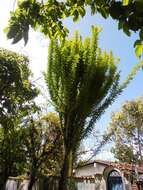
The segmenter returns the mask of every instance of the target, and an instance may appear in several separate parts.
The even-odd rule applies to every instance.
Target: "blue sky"
[[[138,63],[138,61],[135,55],[133,47],[134,42],[137,37],[137,34],[133,34],[132,37],[127,37],[123,32],[118,30],[118,26],[116,22],[111,19],[105,20],[101,16],[97,15],[93,16],[90,16],[90,12],[88,11],[86,16],[77,23],[72,23],[72,19],[68,19],[64,22],[70,31],[71,36],[75,30],[79,30],[80,33],[83,37],[91,35],[90,31],[91,25],[97,25],[103,28],[103,30],[100,35],[99,44],[102,49],[108,51],[112,51],[115,56],[120,58],[119,70],[121,71],[121,81],[125,80],[127,76],[130,72],[134,65]],[[47,48],[49,41],[48,39],[45,40],[42,35],[31,30],[30,35],[29,41],[26,47],[24,47],[24,43],[20,41],[17,45],[12,45],[10,40],[6,40],[6,36],[3,33],[3,29],[6,25],[9,17],[9,13],[13,8],[13,2],[15,1],[10,0],[6,0],[1,4],[0,19],[0,46],[14,51],[28,55],[30,59],[30,66],[34,74],[34,78],[42,77],[42,71],[46,70],[47,58]],[[116,100],[106,111],[106,112],[96,124],[100,129],[104,129],[107,127],[110,120],[111,113],[114,111],[118,111],[121,106],[125,101],[130,100],[143,95],[143,70],[137,73],[134,79],[122,94]],[[108,160],[111,155],[109,154],[109,150],[106,146],[106,150],[99,156],[101,158],[107,156]],[[38,81],[40,85],[44,85],[43,79]],[[42,101],[41,97],[38,101]],[[91,141],[86,142],[91,144]]]

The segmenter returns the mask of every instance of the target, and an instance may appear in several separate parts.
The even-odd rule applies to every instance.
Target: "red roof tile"
[[[107,166],[112,166],[121,170],[122,171],[124,171],[129,172],[127,171],[131,172],[132,170],[132,165],[127,163],[112,162],[110,161],[96,160],[94,161],[93,161],[83,165],[82,167],[88,165],[90,165],[96,163],[101,164]],[[143,173],[143,166],[141,167],[137,165],[136,168],[139,173]]]

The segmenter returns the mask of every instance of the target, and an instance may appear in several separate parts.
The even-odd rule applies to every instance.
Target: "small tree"
[[[110,125],[110,130],[114,131],[113,135],[113,139],[115,143],[115,144],[112,150],[118,160],[122,162],[132,163],[134,161],[138,164],[142,164],[143,158],[143,100],[141,99],[135,99],[137,100],[127,102],[122,106],[121,111],[118,112],[113,114]]]
[[[111,52],[109,55],[105,52],[102,53],[100,48],[98,46],[98,40],[99,28],[92,27],[92,41],[88,38],[85,39],[84,43],[82,42],[82,38],[76,33],[73,39],[68,39],[63,42],[59,42],[58,40],[51,40],[49,50],[48,69],[45,75],[45,79],[48,87],[53,104],[60,117],[61,124],[64,141],[64,160],[61,172],[61,178],[59,184],[59,190],[67,190],[67,177],[71,177],[72,173],[73,160],[74,154],[79,146],[81,140],[87,136],[92,130],[96,121],[97,121],[108,106],[114,101],[116,97],[122,90],[123,86],[120,88],[119,84],[119,80],[120,76],[117,70],[117,59],[115,59]],[[125,83],[125,87],[127,83]]]
[[[63,138],[62,140],[60,124],[58,116],[54,113],[49,113],[47,115],[36,121],[35,121],[31,118],[26,121],[26,126],[23,128],[22,133],[22,142],[23,153],[24,151],[26,156],[27,170],[29,171],[30,175],[30,179],[29,183],[28,190],[32,190],[32,188],[35,182],[37,177],[44,174],[48,175],[55,175],[55,171],[58,172],[61,164],[62,156]]]

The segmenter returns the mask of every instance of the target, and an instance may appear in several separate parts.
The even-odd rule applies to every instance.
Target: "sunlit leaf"
[[[129,0],[122,0],[123,6],[127,6],[129,4]]]
[[[138,58],[142,58],[141,57],[143,54],[143,43],[139,43],[141,44],[136,44],[135,47],[135,53]]]

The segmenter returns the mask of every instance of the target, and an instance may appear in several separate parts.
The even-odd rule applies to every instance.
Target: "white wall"
[[[100,164],[95,163],[97,164],[92,164],[78,168],[75,172],[75,176],[77,177],[88,176],[94,176],[96,174],[103,174],[103,172],[105,168],[105,166]]]
[[[88,165],[78,168],[75,172],[75,176],[78,177],[83,177],[94,176],[96,174],[103,174],[103,172],[106,167],[107,166],[97,163],[96,164],[92,164]],[[88,184],[84,183],[78,184],[78,190],[93,189],[100,190],[106,190],[106,179],[102,178],[102,182],[101,180],[100,185],[99,187],[96,187],[97,183],[96,181],[94,184]],[[123,177],[124,190],[131,190],[131,185],[129,181],[127,181],[127,179]],[[122,172],[121,175],[122,177]],[[108,171],[107,173],[109,173]],[[112,168],[111,169],[112,171]]]

